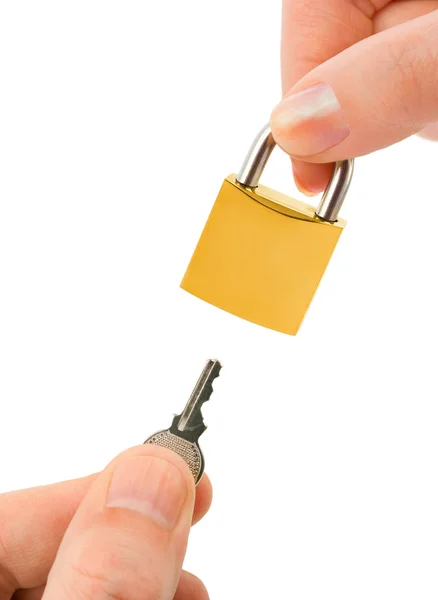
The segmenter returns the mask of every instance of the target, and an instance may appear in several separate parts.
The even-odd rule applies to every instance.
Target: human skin
[[[195,490],[191,474],[182,459],[165,449],[147,445],[131,449],[118,457],[101,473],[81,479],[39,488],[0,495],[0,600],[58,600],[115,599],[206,600],[208,596],[204,586],[195,576],[181,570],[191,524],[197,522],[207,511],[211,502],[211,485],[206,475]],[[284,99],[273,111],[271,122],[274,137],[281,147],[293,157],[294,174],[298,187],[310,195],[324,190],[331,172],[331,162],[372,152],[419,132],[429,139],[438,139],[438,117],[438,11],[438,0],[283,0],[282,69]]]
[[[115,459],[100,473],[81,479],[0,495],[0,600],[97,600],[132,599],[137,600],[208,600],[208,595],[201,581],[181,568],[186,549],[190,527],[205,515],[211,503],[212,493],[210,481],[205,474],[195,490],[193,478],[185,462],[176,454],[164,448],[144,444],[124,452]]]
[[[331,174],[333,161],[360,156],[388,146],[419,132],[427,139],[438,140],[438,0],[313,0],[283,0],[282,43],[282,83],[284,98],[270,116],[274,139],[292,158],[295,181],[300,190],[311,196],[324,190]]]

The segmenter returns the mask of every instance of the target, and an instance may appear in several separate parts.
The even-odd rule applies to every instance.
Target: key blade
[[[178,431],[183,432],[188,429],[197,428],[201,426],[205,429],[200,409],[204,402],[208,401],[213,391],[213,381],[219,376],[222,366],[219,360],[209,360],[205,366],[191,395],[182,414],[179,418],[177,427]]]

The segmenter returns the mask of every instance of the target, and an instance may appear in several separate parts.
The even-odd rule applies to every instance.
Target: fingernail
[[[186,480],[179,470],[171,463],[163,459],[151,456],[136,456],[121,462],[114,471],[107,496],[107,506],[114,508],[123,508],[135,511],[154,520],[162,528],[172,530],[177,523],[183,505],[188,493],[188,488]]]
[[[304,157],[318,154],[336,145],[346,138],[350,132],[343,110],[332,88],[323,82],[314,86],[286,97],[274,110],[271,117],[271,124],[274,137],[276,141],[288,154],[298,157]]]

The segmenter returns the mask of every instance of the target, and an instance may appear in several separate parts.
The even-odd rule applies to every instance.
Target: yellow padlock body
[[[316,217],[314,207],[261,185],[254,189],[244,187],[236,182],[236,175],[230,175],[224,182],[180,286],[185,290],[205,301],[239,317],[268,328],[291,335],[296,335],[322,277],[345,224],[340,218],[336,223],[327,223]]]

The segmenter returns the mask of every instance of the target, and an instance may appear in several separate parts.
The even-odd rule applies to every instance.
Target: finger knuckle
[[[391,91],[386,100],[381,102],[381,114],[385,115],[385,122],[390,125],[395,125],[412,129],[421,129],[424,125],[422,117],[427,111],[427,105],[430,101],[430,92],[432,88],[436,89],[437,80],[438,52],[434,45],[420,42],[415,35],[404,40],[404,44],[388,44],[386,54],[383,58],[392,87]]]
[[[99,569],[95,570],[92,565],[85,566],[73,563],[70,563],[69,567],[70,573],[69,581],[63,584],[68,597],[72,600],[91,600],[92,598],[102,600],[128,600],[124,590],[119,585],[117,579],[104,572]]]
[[[158,600],[162,597],[160,580],[154,572],[151,561],[144,555],[132,549],[128,543],[118,542],[116,547],[110,540],[101,539],[98,543],[94,538],[90,540],[81,540],[80,547],[73,548],[68,557],[67,564],[68,575],[64,580],[64,585],[71,600],[143,600],[147,598],[151,600]]]
[[[411,48],[406,43],[406,46],[389,44],[387,49],[388,59],[388,73],[392,80],[393,84],[392,92],[387,101],[385,113],[387,117],[387,121],[391,124],[391,114],[399,126],[404,126],[409,127],[414,126],[414,120],[411,108],[412,100],[418,94],[418,83],[417,74],[415,68],[415,59]],[[395,112],[394,106],[390,107],[393,101],[397,104]]]

